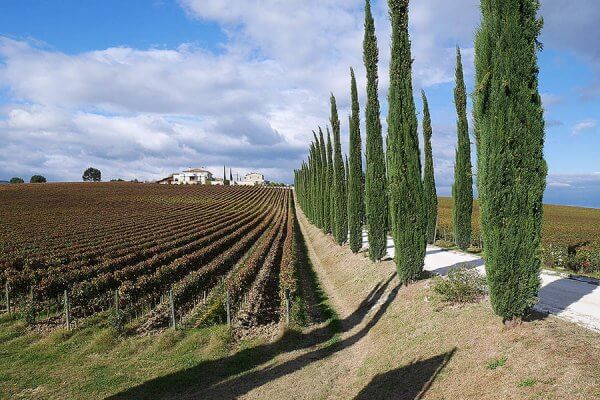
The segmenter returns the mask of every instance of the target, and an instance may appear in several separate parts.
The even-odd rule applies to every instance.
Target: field
[[[92,315],[105,312],[115,328],[132,333],[147,333],[161,330],[174,324],[191,327],[223,322],[228,318],[239,327],[277,326],[285,309],[285,293],[292,299],[297,295],[293,256],[293,216],[289,190],[270,188],[198,186],[190,187],[112,183],[108,184],[63,184],[7,186],[0,188],[0,198],[4,206],[0,212],[0,245],[0,279],[12,311],[24,318],[32,328],[45,330],[65,325],[68,313],[70,326],[80,324]]]
[[[542,253],[546,267],[557,267],[576,272],[600,277],[600,209],[595,209],[554,205],[544,205],[544,219],[542,229],[542,242],[543,248]],[[438,239],[452,242],[452,198],[442,197],[438,199]],[[473,244],[476,246],[480,245],[479,214],[479,208],[476,200],[474,207],[472,223],[473,235]]]

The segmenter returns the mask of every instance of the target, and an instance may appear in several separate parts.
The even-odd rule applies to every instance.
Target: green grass
[[[529,387],[534,386],[537,382],[537,380],[532,378],[526,378],[519,382],[518,386],[521,387]]]
[[[181,331],[168,331],[158,336],[146,337],[118,337],[111,328],[96,323],[70,332],[61,329],[46,334],[26,332],[22,322],[10,320],[5,315],[0,320],[0,398],[22,397],[27,398],[97,398],[107,396],[160,376],[226,356],[229,351],[230,337],[229,330],[222,325],[201,329]]]
[[[507,360],[506,357],[503,356],[492,360],[488,362],[487,367],[489,369],[493,370],[498,368],[499,367],[504,366]]]

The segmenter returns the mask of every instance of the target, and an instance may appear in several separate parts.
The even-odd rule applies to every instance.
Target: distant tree
[[[374,22],[369,0],[366,0],[365,7],[364,37],[363,46],[363,57],[367,78],[367,99],[365,112],[366,126],[366,161],[365,184],[365,216],[368,234],[369,250],[369,256],[371,260],[376,261],[384,257],[387,251],[388,213],[386,174],[385,158],[383,148],[382,129],[380,117],[380,106],[378,94],[378,66],[379,54]]]
[[[474,108],[478,171],[477,179],[485,259],[486,274],[490,289],[490,300],[494,311],[509,325],[517,324],[526,311],[536,303],[540,282],[539,276],[541,263],[541,228],[543,216],[543,195],[546,183],[547,167],[544,157],[544,127],[543,106],[539,92],[537,52],[540,46],[538,39],[543,23],[537,16],[540,4],[538,0],[503,1],[493,0],[481,0],[481,23],[475,38],[475,75],[476,87]]]
[[[356,254],[362,246],[362,233],[364,217],[364,198],[362,174],[362,151],[360,127],[360,114],[357,87],[354,71],[351,67],[351,86],[352,114],[350,118],[350,143],[349,147],[350,159],[347,175],[348,197],[348,215],[349,237],[349,243],[351,250]]]
[[[111,179],[110,182],[123,182],[125,181],[121,178],[116,178],[118,179]]]
[[[22,178],[18,177],[12,177],[9,182],[12,184],[19,184],[24,183],[24,180]]]
[[[46,183],[47,181],[45,177],[40,175],[33,175],[30,179],[30,183]]]
[[[426,231],[427,241],[431,244],[435,242],[435,235],[437,219],[437,203],[438,205],[435,183],[431,141],[432,133],[431,118],[426,94],[422,90],[423,108],[423,133],[425,156],[425,160],[423,181],[424,187],[426,220],[427,226]]]
[[[426,222],[424,216],[424,192],[422,178],[416,113],[412,88],[412,61],[408,28],[409,0],[388,0],[392,27],[391,41],[390,85],[389,92],[387,152],[390,217],[395,247],[395,260],[398,277],[401,283],[405,284],[418,278],[423,269],[426,246]]]
[[[83,181],[90,182],[97,182],[101,181],[101,171],[95,168],[91,167],[88,167],[84,172],[82,177]]]
[[[458,145],[456,151],[456,158],[454,172],[454,182],[452,187],[453,205],[453,224],[455,243],[463,250],[469,247],[471,243],[471,223],[473,203],[473,188],[470,141],[468,129],[466,102],[467,102],[460,49],[457,46],[456,53],[456,84],[454,93],[457,116],[457,125]]]

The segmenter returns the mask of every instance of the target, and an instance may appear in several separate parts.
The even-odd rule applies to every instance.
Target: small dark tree
[[[423,133],[425,157],[424,174],[423,181],[424,185],[425,205],[425,214],[427,226],[426,231],[427,241],[431,244],[435,242],[437,218],[437,207],[438,203],[435,184],[434,169],[431,144],[432,130],[430,113],[428,103],[425,92],[422,90],[423,108]]]
[[[33,175],[30,179],[30,183],[46,183],[47,181],[45,177],[40,175]]]
[[[89,167],[84,172],[82,177],[83,181],[90,182],[97,182],[101,181],[101,171],[95,168]]]
[[[10,179],[10,183],[13,184],[19,184],[24,183],[24,180],[22,178],[18,177],[14,177]]]

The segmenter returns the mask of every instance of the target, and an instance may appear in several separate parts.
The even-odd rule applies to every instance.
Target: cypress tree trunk
[[[408,22],[409,0],[388,0],[392,25],[392,35],[390,73],[390,86],[388,98],[389,107],[387,149],[389,197],[389,206],[395,249],[395,259],[399,280],[405,284],[418,278],[423,269],[426,246],[426,231],[424,192],[421,176],[421,167],[417,127],[417,121],[412,90],[411,63],[412,63],[408,30]]]
[[[542,24],[537,18],[538,0],[481,0],[482,20],[475,39],[476,65],[475,129],[478,157],[478,189],[481,211],[481,225],[485,249],[485,262],[493,310],[506,321],[515,322],[536,302],[539,285],[540,253],[540,237],[543,210],[542,205],[547,169],[543,154],[544,136],[543,109],[538,89],[537,40]]]
[[[423,108],[423,132],[425,160],[423,183],[424,187],[425,205],[426,231],[427,242],[431,244],[435,243],[435,235],[437,220],[437,207],[438,203],[435,183],[431,141],[432,133],[431,118],[428,103],[425,92],[422,90]]]
[[[331,124],[333,132],[333,149],[334,153],[333,164],[333,189],[335,224],[333,232],[337,243],[341,245],[347,240],[347,222],[346,213],[347,213],[345,197],[345,186],[344,161],[342,157],[340,138],[340,121],[339,121],[335,97],[332,94],[330,99],[331,103]]]
[[[335,213],[334,180],[333,154],[330,131],[328,127],[327,129],[327,161],[328,166],[327,173],[327,178],[329,185],[327,189],[327,195],[329,200],[330,228],[329,232],[334,236],[335,222]]]
[[[321,174],[320,178],[322,183],[321,188],[321,192],[322,224],[322,230],[326,233],[330,232],[330,220],[329,209],[330,205],[329,196],[328,167],[327,152],[326,148],[322,129],[319,126],[319,139],[321,158]]]
[[[466,107],[466,94],[460,49],[457,46],[456,67],[456,86],[454,92],[455,103],[457,114],[457,127],[458,145],[456,151],[456,158],[454,172],[454,181],[452,189],[453,200],[453,226],[455,242],[462,250],[467,249],[471,243],[471,220],[473,204],[473,189],[470,142],[468,127]]]
[[[350,155],[349,170],[347,174],[348,190],[348,213],[349,243],[351,250],[356,254],[362,246],[362,238],[363,206],[364,202],[362,176],[362,152],[360,128],[360,114],[358,96],[354,71],[351,67],[351,84],[352,114],[350,118],[350,140],[349,151]]]
[[[384,257],[387,251],[388,215],[388,207],[385,158],[383,150],[382,130],[380,116],[380,107],[378,95],[378,60],[379,54],[373,19],[370,6],[370,1],[366,0],[365,7],[365,28],[363,46],[363,58],[367,75],[367,100],[365,113],[366,123],[366,161],[365,184],[365,217],[368,234],[369,250],[369,256],[371,260],[376,261]]]

